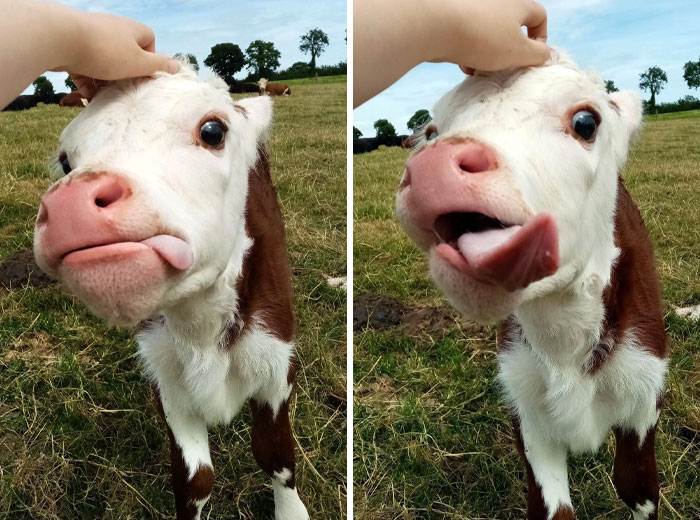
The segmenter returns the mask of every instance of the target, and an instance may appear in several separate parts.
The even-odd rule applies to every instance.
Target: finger
[[[529,1],[521,24],[527,27],[528,37],[532,39],[541,39],[546,42],[547,34],[547,13],[544,7],[536,1]]]
[[[135,70],[133,76],[149,76],[159,71],[167,72],[173,74],[177,72],[180,68],[180,64],[175,60],[165,55],[158,53],[143,51],[141,54],[140,61],[136,71]]]
[[[524,38],[525,41],[523,42],[521,52],[522,62],[518,65],[528,66],[541,65],[549,59],[551,55],[551,48],[543,42]]]

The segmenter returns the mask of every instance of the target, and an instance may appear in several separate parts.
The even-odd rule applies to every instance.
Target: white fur
[[[249,172],[256,163],[259,145],[264,141],[272,119],[272,102],[260,97],[242,99],[236,104],[244,110],[236,109],[225,85],[219,78],[204,83],[186,66],[177,75],[157,74],[155,79],[124,80],[102,88],[89,105],[63,130],[59,150],[66,153],[73,170],[65,177],[57,160],[52,166],[58,184],[67,183],[74,177],[90,172],[106,171],[117,174],[128,181],[133,191],[130,211],[113,225],[127,236],[157,220],[160,228],[185,240],[194,252],[194,264],[186,272],[169,277],[161,299],[152,303],[152,312],[184,313],[182,309],[197,308],[201,301],[212,302],[213,312],[185,313],[188,319],[179,321],[191,329],[219,331],[220,323],[213,324],[225,312],[233,311],[236,299],[233,283],[240,273],[244,254],[251,244],[245,233],[245,211]],[[201,119],[212,113],[220,114],[228,126],[224,148],[218,152],[195,144]],[[145,316],[133,316],[131,320],[122,319],[123,324],[134,324]],[[199,318],[194,324],[191,316]]]
[[[287,487],[278,478],[273,478],[272,482],[275,500],[275,520],[309,520],[308,512],[299,497],[296,489]]]
[[[520,421],[527,458],[540,485],[550,518],[560,506],[571,506],[566,469],[566,452],[596,451],[614,426],[637,432],[641,442],[658,420],[657,401],[663,392],[667,362],[644,350],[644,339],[631,330],[613,350],[610,358],[592,376],[589,371],[593,353],[600,341],[604,316],[603,293],[619,253],[613,238],[618,173],[626,159],[629,145],[641,123],[640,99],[631,93],[606,94],[601,78],[580,71],[566,55],[555,51],[548,65],[469,78],[436,103],[432,125],[440,131],[438,139],[471,138],[487,144],[498,153],[499,171],[479,173],[494,207],[528,208],[532,215],[545,211],[555,217],[559,235],[560,266],[556,273],[515,292],[483,284],[454,269],[433,252],[434,237],[416,227],[401,190],[397,199],[397,216],[410,237],[428,252],[432,277],[456,307],[469,318],[484,322],[497,321],[513,314],[525,333],[499,352],[499,378],[507,400]],[[569,109],[592,105],[602,118],[594,144],[584,144],[565,132]],[[635,512],[635,520],[648,512],[644,507]],[[423,141],[418,148],[436,143]]]
[[[633,520],[647,520],[651,514],[655,511],[655,505],[650,501],[646,501],[645,504],[639,506],[632,512],[633,516]]]
[[[197,500],[194,501],[194,504],[197,509],[196,515],[194,520],[200,520],[201,516],[201,513],[204,506],[208,501],[210,497],[208,496],[203,499]]]
[[[194,251],[194,264],[185,272],[169,277],[162,298],[153,303],[153,311],[164,318],[138,334],[139,351],[148,373],[159,389],[165,415],[192,478],[199,467],[212,465],[207,440],[207,425],[229,423],[250,397],[270,405],[275,414],[292,393],[287,379],[294,346],[273,336],[257,316],[232,347],[222,344],[228,324],[238,321],[235,282],[241,273],[245,255],[253,243],[244,230],[249,171],[253,168],[272,119],[272,102],[265,98],[246,98],[234,104],[223,81],[217,78],[203,83],[187,65],[176,75],[160,73],[153,79],[120,81],[102,89],[85,110],[63,132],[59,149],[66,153],[74,170],[64,177],[59,164],[53,166],[61,184],[84,172],[115,172],[129,180],[137,205],[116,225],[131,230],[156,219],[164,229],[184,239]],[[225,120],[228,129],[223,150],[212,150],[195,142],[201,120],[212,113]],[[289,497],[293,490],[281,492],[279,508],[294,511],[304,509]],[[199,512],[208,498],[196,502]],[[133,316],[131,321],[138,321],[148,316]]]

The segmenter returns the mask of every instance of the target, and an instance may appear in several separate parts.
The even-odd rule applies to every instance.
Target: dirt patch
[[[10,349],[0,355],[0,360],[5,361],[21,360],[25,361],[40,360],[46,363],[53,363],[56,359],[56,348],[51,342],[49,335],[44,332],[23,334],[14,340]]]
[[[395,299],[379,294],[367,292],[355,296],[353,306],[353,330],[358,333],[368,329],[380,331],[394,329],[406,335],[418,335],[439,333],[452,328],[459,324],[463,328],[468,326],[460,320],[456,311],[448,308],[437,306],[408,306]]]
[[[55,283],[55,281],[42,272],[36,264],[32,250],[26,250],[18,253],[5,262],[0,267],[0,287],[9,290],[16,289],[26,285],[37,287],[43,287]]]

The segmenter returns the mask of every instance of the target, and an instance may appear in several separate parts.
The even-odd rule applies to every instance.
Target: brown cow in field
[[[279,83],[268,83],[268,80],[264,78],[260,78],[258,83],[259,87],[259,95],[280,96],[287,95],[291,95],[291,89],[286,85]]]
[[[59,102],[59,106],[64,107],[82,107],[87,106],[89,99],[84,96],[78,91],[73,91],[68,94],[62,98]]]

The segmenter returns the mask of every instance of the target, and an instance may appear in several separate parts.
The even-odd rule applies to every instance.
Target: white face
[[[397,197],[397,216],[407,234],[428,253],[432,276],[454,305],[472,319],[488,322],[505,318],[523,302],[561,288],[575,277],[595,273],[606,283],[614,254],[613,225],[618,171],[625,162],[630,141],[641,124],[641,101],[632,93],[606,94],[602,80],[577,69],[570,59],[554,51],[550,62],[544,66],[469,78],[439,100],[417,151],[409,158]]]
[[[43,198],[35,232],[35,255],[40,268],[59,279],[97,314],[117,324],[133,324],[213,284],[225,272],[238,271],[248,242],[245,232],[245,210],[249,173],[258,158],[258,148],[271,121],[272,107],[269,99],[262,97],[249,98],[234,104],[222,80],[202,82],[185,66],[177,75],[159,74],[156,79],[118,82],[101,90],[84,111],[66,127],[61,137],[53,172],[58,179]]]

